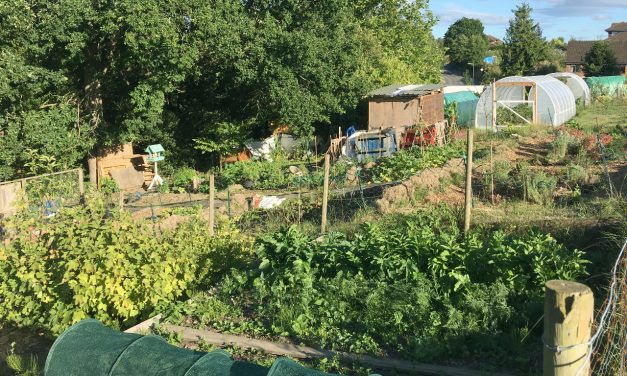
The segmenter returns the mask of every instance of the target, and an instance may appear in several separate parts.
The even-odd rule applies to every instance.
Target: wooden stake
[[[471,217],[472,201],[472,174],[473,152],[473,130],[469,127],[467,131],[467,154],[466,175],[465,198],[464,230],[467,234],[470,228]]]
[[[491,197],[491,202],[493,206],[494,204],[494,171],[493,150],[493,143],[494,142],[490,141],[490,165],[491,173],[490,177],[491,179],[490,183]]]
[[[588,286],[576,282],[555,280],[546,282],[545,291],[543,349],[543,376],[585,376],[590,374],[588,354],[591,331],[594,305],[593,293]]]
[[[321,229],[321,233],[325,233],[327,224],[328,196],[329,184],[330,162],[330,155],[327,153],[324,160],[324,176],[323,197],[322,208]]]
[[[496,93],[497,87],[495,82],[493,82],[492,85],[492,130],[495,131],[497,130],[497,91]]]
[[[215,208],[215,179],[214,174],[211,174],[209,178],[210,187],[209,190],[209,231],[210,237],[214,235]]]
[[[79,190],[81,198],[84,196],[84,173],[82,168],[80,168],[76,171],[78,171],[78,180]]]

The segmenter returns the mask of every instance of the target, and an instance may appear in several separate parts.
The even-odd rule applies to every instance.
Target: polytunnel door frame
[[[538,92],[536,82],[529,82],[521,81],[519,82],[493,82],[492,87],[492,128],[495,132],[499,127],[503,128],[505,126],[497,124],[497,109],[499,104],[520,118],[528,124],[536,124],[538,117],[537,110]],[[523,100],[498,100],[497,95],[497,89],[500,87],[513,87],[518,86],[523,87]],[[532,117],[531,121],[527,119],[522,115],[517,112],[507,104],[520,104],[523,103],[532,103]],[[529,87],[529,93],[533,93],[533,100],[525,99],[527,93],[526,88]]]

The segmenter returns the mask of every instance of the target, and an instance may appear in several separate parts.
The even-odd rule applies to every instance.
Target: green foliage
[[[529,124],[525,122],[508,109],[503,107],[497,107],[497,124],[502,125],[526,125]],[[511,108],[519,114],[531,122],[532,118],[532,107],[528,105],[524,104],[520,104]]]
[[[556,136],[549,146],[549,152],[547,157],[550,163],[557,163],[563,161],[569,153],[570,150],[577,150],[581,147],[580,142],[578,139],[566,132],[560,131]],[[576,152],[572,154],[577,154]]]
[[[176,169],[172,175],[167,179],[169,189],[179,193],[192,192],[193,180],[199,178],[197,171],[191,168],[182,168],[180,169]]]
[[[461,343],[476,336],[498,337],[503,330],[524,327],[537,313],[542,301],[544,281],[555,278],[574,279],[584,274],[582,252],[568,250],[549,235],[531,232],[520,235],[509,235],[502,231],[486,231],[479,229],[466,236],[460,231],[455,215],[443,207],[437,210],[400,217],[389,223],[366,224],[352,237],[334,232],[317,241],[292,227],[260,238],[256,255],[260,261],[258,271],[234,273],[222,282],[219,289],[177,306],[170,316],[177,320],[187,316],[200,324],[230,331],[293,336],[320,347],[362,353],[398,352],[413,359],[425,359],[465,348]],[[490,343],[482,341],[482,346],[487,352],[500,352],[498,340]]]
[[[617,64],[617,60],[614,52],[607,41],[595,41],[589,51],[585,55],[583,59],[584,64],[583,67],[586,76],[611,76],[619,73],[619,69]]]
[[[549,175],[542,170],[532,168],[528,166],[523,166],[519,165],[517,170],[516,179],[516,183],[519,188],[522,188],[519,191],[524,199],[535,203],[549,206],[553,204],[554,200],[554,195],[557,184],[557,178]]]
[[[304,0],[243,2],[235,0],[116,1],[103,3],[10,0],[0,5],[0,163],[0,180],[20,176],[27,147],[55,157],[61,168],[75,166],[93,150],[133,140],[139,146],[159,142],[166,148],[177,165],[210,165],[206,158],[235,151],[250,137],[262,137],[277,126],[288,125],[295,135],[310,135],[315,127],[324,128],[333,123],[354,121],[356,106],[365,93],[378,86],[395,82],[440,82],[443,53],[430,32],[436,21],[425,0],[346,1],[314,2]]]
[[[9,369],[13,371],[16,376],[38,376],[42,375],[37,357],[33,355],[19,355],[15,353],[14,347],[15,343],[12,343],[9,352],[6,356],[6,363]]]
[[[487,55],[488,51],[488,42],[486,36],[482,34],[459,35],[453,40],[452,44],[448,49],[449,59],[454,63],[465,68],[467,64],[476,64],[475,70],[479,71],[480,66]]]
[[[510,20],[504,41],[503,52],[501,62],[501,67],[505,75],[528,75],[534,73],[538,65],[541,61],[546,60],[547,50],[546,42],[542,35],[541,27],[531,17],[532,8],[526,3],[522,3],[513,10],[514,15],[514,19]]]
[[[375,182],[387,182],[407,179],[418,172],[427,168],[440,167],[453,158],[459,158],[463,156],[463,147],[462,143],[450,143],[440,147],[431,147],[423,148],[416,146],[409,149],[405,149],[401,150],[389,157],[381,158],[371,172],[371,179]]]
[[[93,196],[89,207],[62,208],[56,215],[44,222],[36,222],[19,214],[12,217],[6,227],[7,234],[0,248],[0,299],[3,303],[0,312],[3,322],[21,327],[30,326],[41,327],[55,334],[60,333],[70,325],[86,317],[94,317],[109,325],[131,324],[151,313],[155,306],[161,302],[174,300],[191,287],[207,285],[234,266],[241,265],[245,260],[250,241],[231,229],[220,230],[215,238],[207,236],[206,225],[202,220],[193,218],[173,230],[157,235],[149,222],[134,221],[128,213],[104,210],[101,197]]]

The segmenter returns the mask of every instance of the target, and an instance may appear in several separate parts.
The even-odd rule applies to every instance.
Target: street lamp
[[[470,63],[467,63],[467,64],[472,66],[472,71],[473,73],[472,78],[472,82],[474,86],[475,82],[475,65],[476,64],[468,62]]]

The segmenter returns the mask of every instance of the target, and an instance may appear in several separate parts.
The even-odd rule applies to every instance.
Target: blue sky
[[[533,9],[533,17],[540,25],[543,31],[543,35],[549,39],[562,35],[567,41],[572,38],[583,40],[602,39],[608,35],[604,30],[613,22],[627,22],[627,0],[532,0],[528,2]],[[511,11],[522,1],[512,0],[430,0],[430,8],[440,20],[433,30],[435,37],[442,37],[451,23],[462,17],[477,18],[483,22],[487,33],[502,39],[508,26],[508,22],[512,15]]]

